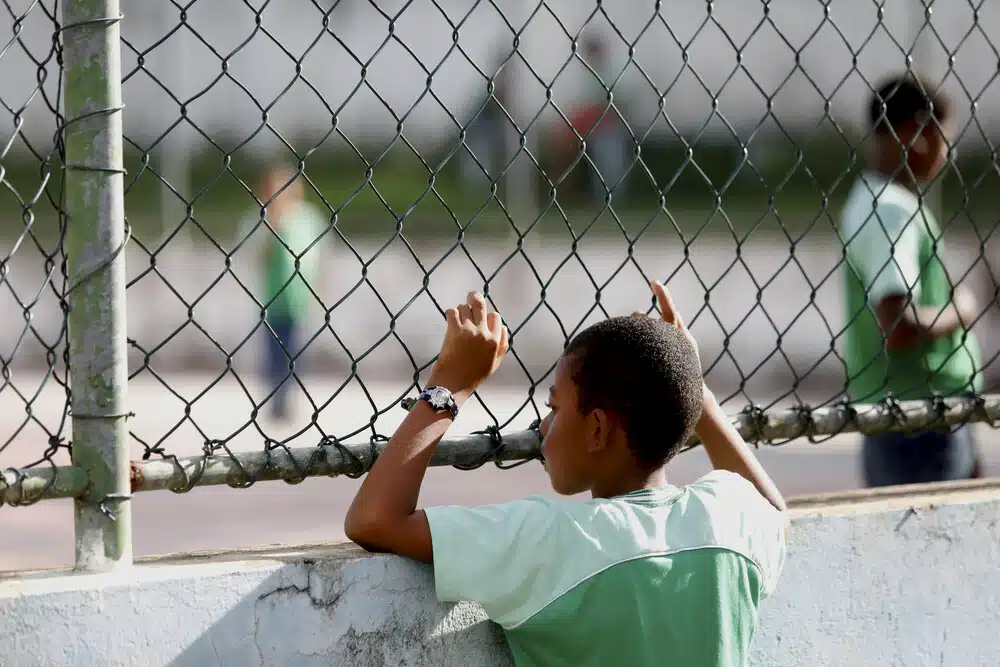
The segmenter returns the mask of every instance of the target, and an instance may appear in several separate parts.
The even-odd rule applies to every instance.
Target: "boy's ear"
[[[921,122],[915,119],[913,120],[908,120],[898,124],[893,131],[897,136],[899,141],[904,147],[908,147],[915,139],[919,139],[919,135],[921,130]]]
[[[932,117],[929,118],[922,116],[912,121],[912,134],[915,135],[919,134],[918,141],[922,142],[921,147],[924,150],[930,150],[934,143],[938,141],[943,135],[943,129],[938,121]]]
[[[594,409],[586,416],[587,440],[587,451],[593,453],[599,452],[605,450],[611,443],[611,431],[613,426],[611,416],[605,411],[601,409]]]
[[[898,125],[894,130],[898,143],[901,149],[909,153],[920,154],[925,154],[929,151],[928,131],[934,130],[930,124],[924,125],[920,119],[916,119],[907,121]]]

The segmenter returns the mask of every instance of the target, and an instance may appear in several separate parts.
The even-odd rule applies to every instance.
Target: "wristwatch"
[[[456,419],[458,412],[458,407],[451,392],[447,388],[436,386],[426,388],[419,394],[418,399],[426,401],[431,407],[437,411],[445,410],[449,413],[452,419]]]

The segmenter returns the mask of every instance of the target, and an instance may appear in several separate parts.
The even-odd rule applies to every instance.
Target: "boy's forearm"
[[[971,321],[972,317],[969,313],[961,313],[955,304],[950,304],[942,310],[938,308],[915,306],[907,309],[907,320],[918,329],[923,336],[932,340],[949,334],[965,326],[963,322],[967,319]]]
[[[365,478],[345,518],[344,529],[347,537],[369,550],[390,552],[428,563],[433,562],[433,547],[430,522],[426,513],[416,509],[424,476],[438,444],[452,424],[455,410],[443,410],[432,397],[416,401]],[[451,393],[452,408],[461,408],[478,386],[495,371],[509,347],[509,334],[497,312],[487,312],[485,298],[480,293],[469,293],[465,303],[444,312],[447,326],[443,343],[429,380],[428,388],[443,389]]]
[[[786,509],[783,497],[750,448],[728,418],[712,393],[706,389],[702,413],[696,427],[696,432],[714,468],[728,471],[738,474],[751,482],[772,505],[782,511]]]
[[[944,307],[921,306],[911,303],[908,298],[900,295],[886,297],[877,307],[880,326],[885,334],[887,345],[890,349],[914,347],[924,342],[937,339],[969,326],[976,319],[976,313],[971,312],[971,307],[961,305],[953,302]]]
[[[369,546],[379,547],[377,533],[383,530],[391,531],[393,522],[406,519],[415,512],[423,479],[437,445],[453,423],[449,414],[434,411],[425,401],[418,401],[407,415],[396,431],[372,468],[367,474],[346,516],[345,531],[349,538]],[[455,395],[456,404],[465,398]]]

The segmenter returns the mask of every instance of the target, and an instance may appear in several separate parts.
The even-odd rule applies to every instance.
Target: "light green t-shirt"
[[[259,298],[267,307],[268,317],[284,317],[296,319],[304,314],[310,300],[314,299],[312,289],[316,287],[321,249],[329,235],[323,235],[329,223],[313,205],[300,200],[291,213],[275,225],[260,222],[259,214],[247,217],[243,222],[242,236],[250,236],[249,246],[259,251],[257,255],[264,259],[264,291]],[[300,263],[296,272],[296,259]]]
[[[953,285],[941,258],[944,248],[940,227],[932,213],[925,208],[916,194],[898,184],[868,173],[857,181],[846,200],[840,226],[841,239],[846,249],[846,261],[844,266],[847,326],[844,333],[843,346],[850,399],[861,402],[877,402],[890,393],[899,400],[927,398],[936,394],[949,395],[981,389],[980,348],[971,332],[960,330],[913,348],[888,351],[874,310],[880,301],[893,294],[909,295],[915,304],[943,309],[951,302]]]
[[[716,470],[689,486],[635,492],[621,497],[582,502],[531,497],[516,502],[478,507],[442,507],[426,509],[432,537],[437,596],[442,601],[475,601],[503,628],[517,667],[639,667],[672,664],[688,667],[741,667],[746,664],[760,601],[773,591],[786,556],[784,516],[766,501],[748,481],[732,473]]]

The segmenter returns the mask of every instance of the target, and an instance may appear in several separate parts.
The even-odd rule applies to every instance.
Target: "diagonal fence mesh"
[[[57,2],[0,2],[0,23],[9,28],[0,37],[0,153],[0,309],[4,319],[0,333],[0,467],[17,466],[8,472],[14,481],[30,470],[68,464],[69,399],[68,372],[66,361],[66,271],[63,250],[65,220],[61,206],[62,188],[60,125],[61,53],[57,37],[59,29]],[[31,504],[38,495],[7,499],[14,504]]]
[[[975,292],[983,308],[978,321],[987,391],[994,385],[997,342],[989,335],[998,287],[991,263],[997,173],[994,148],[997,52],[988,36],[1000,23],[1000,9],[968,0],[887,10],[871,0],[845,2],[661,4],[500,1],[285,1],[147,2],[122,24],[125,129],[129,355],[132,458],[168,466],[159,488],[186,490],[212,476],[210,457],[223,457],[218,479],[238,486],[273,477],[272,455],[293,463],[290,482],[316,471],[362,473],[401,417],[400,401],[422,385],[441,339],[442,310],[480,288],[503,314],[513,335],[512,354],[455,428],[484,435],[487,448],[441,459],[467,468],[498,458],[523,460],[532,454],[530,438],[511,438],[536,423],[556,358],[566,340],[597,319],[651,307],[645,283],[653,277],[667,281],[702,347],[708,381],[729,409],[743,409],[747,432],[777,443],[805,431],[837,432],[858,420],[844,401],[843,245],[835,232],[845,196],[867,159],[864,101],[882,76],[911,68],[957,100],[956,152],[934,190],[934,207],[945,231],[950,280]],[[53,76],[58,30],[44,3],[23,3],[51,22],[38,69]],[[889,400],[875,426],[908,428],[953,409],[935,399],[922,416],[903,425]],[[36,262],[59,277],[60,249],[57,233]],[[46,338],[49,368],[58,369],[64,327]],[[56,148],[18,153],[22,164],[47,165]],[[58,448],[62,422],[48,420],[46,434]],[[787,429],[773,429],[767,417],[782,408]],[[51,181],[25,195],[36,209]],[[986,398],[958,410],[980,419]],[[5,104],[17,128],[24,101]],[[32,223],[13,242],[33,238]]]

